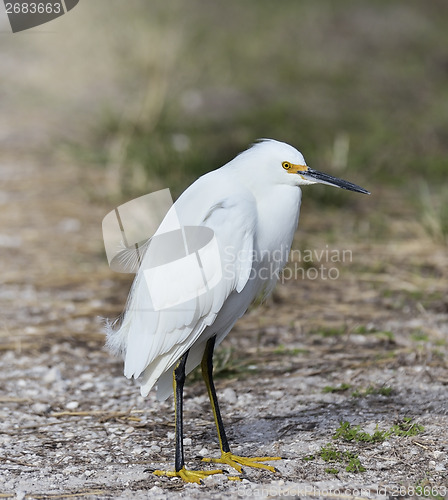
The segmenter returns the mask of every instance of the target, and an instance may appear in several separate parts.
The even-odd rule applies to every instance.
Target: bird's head
[[[302,154],[293,147],[285,143],[269,139],[265,139],[257,143],[251,148],[239,156],[244,157],[245,155],[252,156],[251,163],[256,164],[258,172],[263,172],[263,176],[269,177],[273,182],[298,186],[319,183],[341,188],[366,194],[370,194],[370,192],[359,186],[349,182],[315,170],[308,167]]]

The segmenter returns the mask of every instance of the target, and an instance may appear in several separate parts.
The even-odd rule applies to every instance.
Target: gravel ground
[[[22,160],[19,165],[4,160],[0,165],[4,196],[15,203],[4,203],[0,216],[3,283],[0,294],[0,370],[2,382],[0,396],[0,493],[5,498],[192,498],[220,498],[225,495],[255,497],[357,497],[412,496],[413,488],[424,487],[435,496],[443,497],[447,484],[448,372],[446,368],[447,305],[441,280],[432,280],[427,296],[416,298],[405,289],[413,259],[430,262],[443,274],[446,270],[446,255],[436,247],[432,253],[427,245],[411,248],[406,263],[384,247],[358,248],[358,273],[342,269],[339,281],[289,281],[279,286],[272,300],[251,312],[239,323],[217,354],[217,386],[233,452],[248,456],[281,456],[276,473],[245,468],[240,481],[230,481],[226,474],[209,477],[202,485],[184,485],[178,479],[158,478],[150,472],[155,468],[173,468],[174,454],[172,400],[159,404],[153,394],[142,400],[136,386],[122,377],[122,364],[105,351],[99,316],[116,316],[125,302],[130,277],[111,273],[103,259],[99,229],[102,216],[107,212],[103,203],[89,201],[85,189],[75,187],[86,174],[74,166],[45,167]],[[204,386],[196,375],[186,380],[185,443],[188,467],[201,468],[200,457],[217,455],[218,446]],[[381,442],[342,441],[332,439],[342,420],[361,427],[365,431],[386,430],[408,418],[425,429],[414,436],[392,436]],[[358,456],[365,472],[346,472],[346,464],[325,462],[318,454],[328,443]],[[387,252],[394,279],[386,281],[387,272],[372,273]],[[350,389],[328,392],[327,386],[343,389],[340,384],[350,384]],[[373,279],[386,279],[380,286]]]

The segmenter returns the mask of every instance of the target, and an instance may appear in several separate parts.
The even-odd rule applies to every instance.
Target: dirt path
[[[123,378],[121,363],[104,352],[99,316],[116,316],[125,300],[129,278],[110,272],[103,257],[100,223],[108,204],[90,200],[82,184],[87,182],[82,168],[71,165],[43,166],[37,161],[16,158],[0,162],[2,209],[0,216],[1,269],[3,281],[0,294],[1,357],[0,492],[15,498],[60,498],[69,494],[99,498],[163,498],[166,493],[196,498],[220,498],[223,494],[247,496],[275,496],[281,494],[318,496],[322,489],[332,498],[337,488],[349,496],[379,496],[385,487],[390,495],[398,488],[425,487],[440,495],[447,484],[448,373],[446,366],[447,305],[440,280],[432,277],[446,271],[446,257],[436,247],[430,256],[424,247],[413,247],[405,260],[397,258],[388,245],[358,247],[351,268],[340,267],[339,280],[292,280],[278,287],[274,299],[242,320],[218,353],[218,387],[234,451],[243,455],[278,455],[285,458],[276,464],[278,474],[245,469],[242,482],[231,482],[224,476],[213,476],[201,488],[153,476],[150,469],[173,466],[173,426],[171,402],[157,403],[152,395],[144,402],[134,385]],[[197,457],[217,454],[217,445],[204,387],[195,377],[186,385],[186,449],[190,467],[201,467]],[[371,433],[403,423],[406,418],[424,427],[424,431],[410,437],[393,435],[380,442],[332,440],[342,420]],[[340,452],[356,454],[365,472],[346,472],[346,462],[325,462],[319,455],[329,442]],[[434,266],[427,276],[413,276],[413,261]],[[423,295],[416,294],[420,279],[432,287]],[[88,182],[101,182],[98,172]],[[385,268],[375,273],[380,261]]]

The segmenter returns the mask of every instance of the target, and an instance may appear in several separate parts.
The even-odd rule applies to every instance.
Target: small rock
[[[63,474],[66,475],[71,475],[75,474],[79,472],[79,468],[75,466],[68,466],[63,470]]]
[[[153,486],[149,491],[150,495],[149,495],[150,497],[156,495],[160,495],[164,493],[164,490],[158,486]]]
[[[90,382],[86,382],[80,386],[80,390],[85,391],[92,390],[90,389],[94,388],[94,384]]]
[[[222,484],[223,480],[223,476],[221,474],[218,474],[214,475],[210,475],[204,478],[204,482],[207,483],[208,488]]]
[[[254,397],[250,394],[246,393],[248,394],[242,394],[238,396],[238,405],[244,407],[249,407],[252,403]]]
[[[43,414],[47,412],[49,408],[50,407],[46,404],[37,402],[32,405],[31,408],[32,411],[39,414]]]
[[[184,438],[183,441],[184,446],[191,446],[192,442],[192,439],[190,438]]]
[[[237,397],[235,392],[232,388],[228,387],[229,388],[224,389],[220,395],[220,398],[224,401],[230,404],[235,404],[237,401]]]
[[[75,401],[71,401],[66,404],[66,408],[69,410],[74,410],[78,408],[79,406],[79,402]]]
[[[272,398],[276,400],[277,400],[281,399],[284,395],[284,392],[275,390],[277,391],[272,391],[269,393]]]
[[[52,367],[54,368],[49,369],[45,375],[43,377],[43,382],[47,384],[53,383],[62,379],[62,378],[60,370],[56,367]]]

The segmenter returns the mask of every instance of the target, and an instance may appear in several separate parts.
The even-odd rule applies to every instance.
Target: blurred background
[[[164,2],[100,0],[81,4],[67,15],[30,31],[9,36],[6,15],[2,21],[1,148],[19,154],[39,152],[58,161],[67,158],[89,169],[104,169],[111,183],[100,194],[128,197],[169,185],[177,195],[196,177],[223,164],[259,137],[269,137],[289,142],[302,151],[310,165],[367,186],[375,194],[369,199],[319,187],[306,194],[306,203],[320,207],[339,205],[359,208],[354,236],[365,238],[391,237],[398,212],[401,220],[415,224],[413,232],[426,231],[438,242],[446,242],[448,227],[447,189],[443,181],[447,166],[448,131],[448,73],[447,32],[448,8],[442,0],[423,6],[420,2],[386,1],[297,2],[285,0],[280,4],[268,0],[240,2],[230,1],[218,6],[201,0]]]
[[[228,0],[216,3],[205,0],[83,0],[69,13],[45,25],[13,35],[0,5],[0,343],[3,390],[0,401],[16,401],[16,421],[28,412],[26,388],[36,387],[33,398],[63,409],[70,398],[77,398],[83,410],[111,408],[110,392],[128,398],[119,405],[134,404],[149,411],[130,382],[123,379],[121,362],[106,354],[99,316],[115,317],[122,311],[132,277],[109,270],[103,246],[101,220],[115,207],[135,197],[169,186],[176,197],[199,175],[221,166],[258,138],[273,138],[290,143],[302,152],[311,167],[359,184],[373,193],[368,197],[324,186],[304,187],[301,219],[294,248],[303,251],[350,251],[351,259],[333,263],[325,256],[312,262],[292,262],[304,268],[337,266],[338,279],[286,279],[266,305],[246,315],[224,343],[216,362],[218,375],[245,380],[249,373],[267,374],[282,387],[285,371],[306,378],[320,367],[332,383],[352,383],[358,389],[387,384],[413,404],[408,414],[423,415],[431,403],[438,404],[440,419],[448,378],[446,367],[448,328],[448,182],[448,1],[360,0]],[[76,376],[94,374],[97,381],[81,394]],[[304,386],[303,393],[322,397],[320,388]],[[55,376],[68,384],[59,390],[52,381]],[[40,371],[55,366],[44,383]],[[252,391],[255,379],[248,376],[245,388]],[[420,383],[414,399],[408,397]]]
[[[367,187],[373,194],[368,197],[320,186],[305,188],[300,227],[296,244],[297,249],[351,249],[354,258],[340,269],[342,275],[359,281],[371,293],[375,289],[376,315],[388,308],[408,315],[419,308],[446,314],[448,214],[446,173],[448,166],[448,5],[442,0],[426,3],[394,0],[373,2],[367,1],[227,1],[216,5],[203,0],[161,2],[99,0],[81,3],[68,14],[38,28],[11,35],[4,11],[1,18],[0,157],[2,162],[1,221],[2,271],[5,284],[72,286],[88,289],[86,281],[106,298],[98,307],[103,314],[117,313],[123,303],[131,277],[113,274],[106,265],[101,234],[101,218],[117,204],[167,186],[176,196],[198,176],[223,164],[258,138],[266,137],[286,141],[300,149],[311,166]],[[30,316],[24,313],[22,325],[14,309],[5,305],[3,333],[29,326]],[[325,294],[329,283],[319,282],[311,290]],[[371,312],[355,324],[376,324]],[[428,336],[423,323],[410,328]],[[436,329],[442,343],[447,334]],[[5,296],[15,301],[18,291]],[[105,278],[113,289],[100,285]],[[309,321],[320,322],[323,318],[314,316]],[[341,315],[336,322],[346,324]]]

